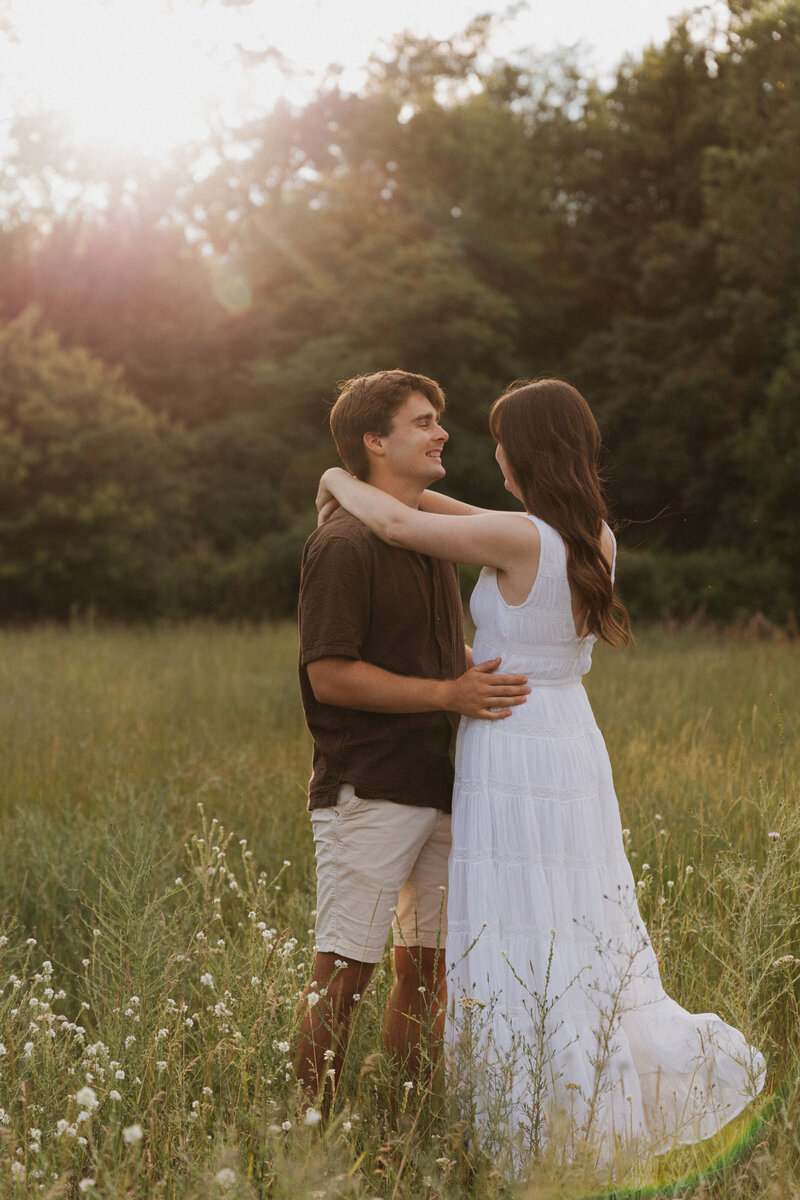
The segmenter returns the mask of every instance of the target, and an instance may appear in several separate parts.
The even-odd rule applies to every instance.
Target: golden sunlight
[[[28,103],[63,113],[70,122],[77,142],[160,157],[179,145],[207,135],[209,114],[212,110],[235,118],[249,103],[242,72],[237,59],[235,13],[223,6],[201,6],[194,0],[39,0],[18,1],[13,19],[18,37],[19,66]],[[280,77],[273,76],[271,96],[262,71],[259,81],[259,105],[274,102],[280,92]]]

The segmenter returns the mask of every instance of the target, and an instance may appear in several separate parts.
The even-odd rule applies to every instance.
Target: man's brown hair
[[[330,428],[340,456],[349,471],[359,479],[366,479],[369,467],[368,458],[363,439],[370,432],[384,437],[390,433],[395,414],[413,392],[419,392],[430,401],[439,416],[445,408],[445,394],[436,382],[425,376],[394,369],[355,377],[340,384],[338,397],[330,413]]]

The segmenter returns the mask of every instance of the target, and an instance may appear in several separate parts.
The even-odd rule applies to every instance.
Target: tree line
[[[482,505],[506,504],[486,427],[489,404],[510,379],[551,374],[567,377],[587,395],[607,446],[604,470],[621,541],[623,595],[637,616],[738,620],[758,610],[791,625],[800,594],[800,157],[800,0],[729,0],[730,20],[724,31],[681,19],[664,46],[623,62],[611,87],[586,76],[571,57],[499,60],[488,53],[489,17],[444,42],[402,36],[372,64],[362,92],[344,93],[333,75],[302,109],[285,105],[239,128],[217,127],[203,147],[188,148],[168,168],[82,152],[55,113],[18,118],[0,180],[0,618],[60,618],[92,611],[114,618],[185,617],[257,618],[287,615],[294,609],[300,549],[313,523],[312,501],[319,471],[336,460],[326,423],[337,379],[395,365],[436,377],[448,395],[447,488]]]

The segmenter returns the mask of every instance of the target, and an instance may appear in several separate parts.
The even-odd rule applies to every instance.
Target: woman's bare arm
[[[383,491],[356,479],[340,468],[331,468],[322,476],[316,502],[319,512],[334,498],[387,543],[456,562],[490,566],[511,573],[523,562],[527,570],[538,562],[539,535],[535,525],[518,513],[486,511],[467,516],[425,512],[410,507]]]
[[[470,516],[482,514],[492,511],[460,501],[445,494],[431,490],[427,490],[423,493],[419,507],[421,511],[443,515],[462,516]]]

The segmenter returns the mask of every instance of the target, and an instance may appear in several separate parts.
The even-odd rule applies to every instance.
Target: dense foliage
[[[310,503],[319,469],[335,460],[325,418],[338,380],[373,368],[401,366],[437,377],[449,396],[448,488],[479,503],[504,504],[486,425],[489,403],[510,378],[552,373],[570,378],[591,401],[606,439],[609,493],[622,530],[626,599],[640,615],[736,619],[758,610],[790,624],[800,593],[797,493],[800,441],[800,0],[729,0],[730,24],[723,32],[687,16],[663,47],[623,63],[610,89],[584,77],[570,59],[497,61],[487,53],[488,18],[446,43],[400,38],[388,58],[375,58],[362,94],[345,94],[333,79],[300,111],[283,106],[243,128],[219,130],[209,144],[167,169],[103,161],[78,150],[54,116],[16,120],[12,153],[0,167],[0,493],[0,615],[57,617],[92,609],[116,615],[275,616],[293,609],[300,546],[313,521]]]

